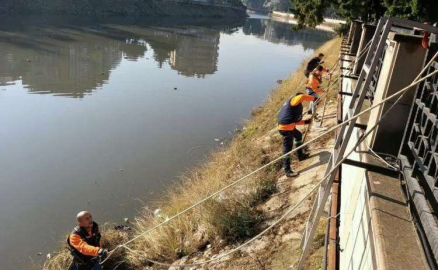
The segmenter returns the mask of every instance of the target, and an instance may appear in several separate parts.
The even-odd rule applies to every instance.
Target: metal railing
[[[421,225],[421,232],[424,236],[424,243],[433,255],[428,257],[429,264],[438,262],[438,227],[437,223],[438,203],[438,148],[437,144],[438,140],[438,75],[434,75],[426,80],[416,88],[416,95],[412,105],[409,120],[404,135],[403,143],[399,155],[402,169],[407,189],[407,194],[412,204],[412,209],[415,217]],[[438,50],[438,43],[431,43],[426,59],[427,62]],[[438,59],[435,59],[425,75],[430,74],[438,69]]]
[[[382,68],[385,55],[386,54],[387,44],[385,44],[383,51],[378,60],[374,74],[372,75],[372,79],[366,95],[370,102],[373,103],[374,97],[379,79]]]

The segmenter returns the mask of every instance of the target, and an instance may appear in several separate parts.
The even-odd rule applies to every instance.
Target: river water
[[[332,37],[331,33],[314,30],[291,31],[289,25],[254,16],[243,21],[217,20],[161,20],[137,21],[124,19],[98,20],[60,17],[40,18],[0,18],[0,205],[0,268],[4,270],[17,269],[43,261],[47,254],[63,243],[64,237],[75,225],[75,214],[81,210],[89,209],[98,223],[113,222],[122,223],[123,218],[133,218],[139,208],[151,202],[168,186],[178,180],[178,176],[204,158],[207,153],[231,137],[230,133],[250,117],[251,108],[261,105],[278,80],[286,77],[297,68],[303,59],[312,55],[317,47]]]

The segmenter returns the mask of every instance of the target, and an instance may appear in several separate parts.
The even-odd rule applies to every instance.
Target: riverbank
[[[319,30],[331,32],[335,32],[335,30],[339,27],[344,24],[346,24],[346,21],[342,20],[335,19],[329,18],[324,18],[324,22],[321,24],[316,26],[315,28]],[[272,11],[269,16],[272,20],[280,22],[287,23],[293,25],[297,25],[298,21],[295,19],[294,14],[275,11]]]
[[[314,183],[319,180],[328,155],[327,150],[332,144],[332,136],[327,136],[311,147],[312,158],[298,164],[294,159],[294,167],[301,172],[300,178],[286,179],[281,169],[281,162],[262,170],[248,178],[240,184],[178,218],[134,242],[129,247],[135,252],[128,252],[124,249],[118,249],[107,265],[109,269],[141,269],[148,265],[155,267],[137,254],[139,252],[148,258],[167,263],[189,263],[217,256],[250,238],[277,220],[286,209],[312,188]],[[104,234],[104,246],[110,249],[183,210],[201,199],[281,155],[281,138],[276,129],[276,117],[278,110],[287,98],[298,91],[304,91],[302,86],[305,81],[301,67],[291,77],[285,80],[271,93],[263,106],[253,110],[252,117],[241,132],[237,134],[229,146],[215,150],[208,161],[182,176],[181,184],[170,189],[155,206],[153,210],[145,208],[133,224],[134,232],[107,230]],[[289,268],[297,254],[300,233],[311,204],[310,199],[275,230],[264,236],[245,249],[232,255],[233,260],[207,266],[208,268],[227,269],[234,267],[238,269],[260,269],[262,264],[267,269]],[[324,53],[327,57],[325,61],[327,66],[331,66],[337,59],[340,45],[340,39],[333,39],[315,51]],[[65,269],[69,263],[70,257],[67,251],[63,250],[47,261],[45,269]],[[316,237],[318,245],[314,250],[310,263],[314,260],[316,266],[321,258],[321,233]],[[309,133],[309,137],[315,137],[322,131],[315,128]],[[333,125],[336,120],[332,116],[325,121],[325,126]],[[326,115],[334,115],[334,104],[330,104]]]
[[[119,0],[94,1],[82,0],[60,0],[56,1],[26,0],[19,1],[11,0],[5,0],[0,5],[0,15],[45,15],[49,14],[53,15],[98,16],[149,17],[247,17],[246,8],[239,0],[215,0],[211,1],[201,0],[163,0],[153,1]]]

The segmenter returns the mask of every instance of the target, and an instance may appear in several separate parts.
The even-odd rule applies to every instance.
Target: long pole
[[[320,123],[320,127],[322,127],[324,118],[325,112],[327,101],[328,95],[327,95],[324,101],[323,111],[322,114]],[[327,91],[331,90],[330,89],[330,85],[332,80],[332,74],[330,74],[330,77],[329,82],[327,87]]]

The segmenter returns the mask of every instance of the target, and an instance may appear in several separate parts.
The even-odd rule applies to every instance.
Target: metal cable
[[[236,185],[242,181],[285,157],[305,147],[331,132],[347,124],[375,108],[382,105],[393,98],[403,94],[421,82],[438,73],[438,69],[431,73],[420,79],[419,78],[423,73],[432,63],[434,59],[438,56],[438,51],[431,60],[418,75],[412,83],[397,92],[359,113],[346,120],[341,123],[334,126],[319,136],[314,138],[289,152],[278,157],[266,164],[253,171],[206,197],[198,201],[189,207],[147,230],[128,241],[118,246],[108,253],[107,258],[101,262],[101,264],[105,263],[112,255],[116,250],[129,244],[141,237],[142,237],[154,230],[164,225],[208,200],[228,189]],[[286,217],[282,216],[277,223]],[[347,156],[356,148],[354,147]],[[257,236],[250,240],[253,241]],[[326,179],[326,176],[320,183]],[[245,244],[238,247],[243,247]],[[402,98],[400,97],[396,102]],[[372,128],[378,127],[376,125]],[[332,170],[328,175],[333,171]]]

